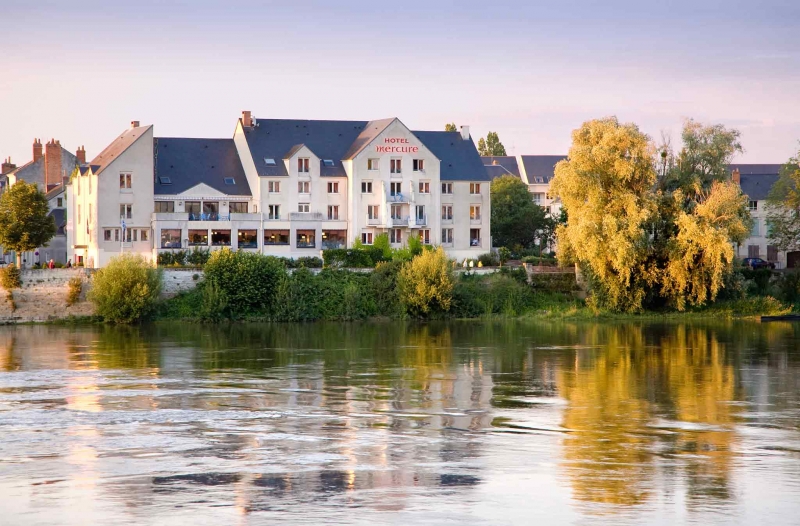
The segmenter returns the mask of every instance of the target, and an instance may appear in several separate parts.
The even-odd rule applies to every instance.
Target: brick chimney
[[[33,148],[33,162],[35,162],[42,158],[43,156],[41,140],[39,139],[34,139]]]
[[[242,123],[243,127],[252,127],[253,125],[253,121],[251,113],[251,111],[242,111]]]
[[[15,169],[16,165],[12,163],[11,162],[11,158],[9,157],[8,159],[4,160],[4,161],[0,170],[0,175],[3,175],[9,173]]]
[[[76,159],[77,157],[79,163],[82,164],[86,164],[86,154],[84,146],[81,146],[77,149],[76,154]]]
[[[45,146],[45,191],[48,191],[62,183],[62,155],[60,142],[52,139]]]
[[[137,128],[140,127],[140,121],[131,121],[131,129]]]
[[[738,185],[741,185],[741,181],[740,172],[738,168],[735,168],[732,172],[731,177],[732,175],[732,181]]]

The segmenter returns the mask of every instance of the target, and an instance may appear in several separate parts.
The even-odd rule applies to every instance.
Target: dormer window
[[[537,177],[539,176],[535,177],[534,178],[534,182],[537,183],[544,183],[544,181],[543,177]]]
[[[276,166],[276,162],[274,158],[264,158],[264,161],[267,166]]]
[[[322,161],[324,166],[331,167],[335,166],[334,165],[334,161],[332,160],[327,159]]]
[[[224,184],[227,185],[235,185],[235,179],[232,177],[225,177],[224,180]]]
[[[159,183],[163,185],[168,185],[172,184],[171,181],[170,177],[164,176],[159,176]]]
[[[298,158],[298,172],[303,173],[308,173],[309,171],[309,158]]]

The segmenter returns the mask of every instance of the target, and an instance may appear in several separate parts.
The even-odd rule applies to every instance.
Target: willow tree
[[[657,212],[653,190],[657,177],[653,162],[655,149],[649,137],[632,124],[620,124],[615,117],[586,122],[572,134],[573,142],[567,159],[559,162],[555,168],[555,176],[551,184],[551,193],[559,197],[568,213],[568,223],[557,228],[559,259],[576,262],[590,277],[594,290],[590,300],[594,306],[613,310],[634,311],[642,309],[645,296],[655,277],[647,267],[651,239],[646,228]]]

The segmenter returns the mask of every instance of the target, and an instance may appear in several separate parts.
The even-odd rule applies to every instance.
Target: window
[[[122,204],[124,205],[120,205],[120,214],[121,218],[125,218],[130,219],[132,218],[132,205],[130,204]]]
[[[212,230],[211,240],[213,246],[231,246],[231,230]]]
[[[548,191],[547,193],[546,191],[545,196],[545,197],[547,200],[551,200],[551,196]]]
[[[264,245],[289,245],[289,230],[264,230]]]
[[[442,217],[441,215],[442,220],[452,220],[453,218],[453,206],[451,205],[443,205],[442,208]]]
[[[481,246],[480,229],[474,228],[476,229],[470,229],[470,247],[477,247]]]
[[[161,232],[161,248],[181,248],[181,229],[162,229]]]
[[[380,216],[379,207],[378,205],[369,205],[367,208],[367,216],[369,220],[378,220]]]
[[[367,164],[367,169],[370,170],[379,170],[379,159],[373,159],[368,159]]]
[[[398,244],[402,243],[402,230],[397,228],[393,229],[390,229],[390,242],[394,244]]]
[[[416,222],[419,223],[424,223],[425,219],[425,206],[423,205],[416,205],[415,209],[416,213],[415,218],[416,216]]]
[[[470,194],[480,194],[481,192],[481,187],[480,183],[470,183]]]
[[[120,179],[120,189],[131,189],[131,179],[132,175],[129,173],[121,173],[119,177]],[[91,189],[90,192],[91,194]]]
[[[429,194],[430,192],[430,182],[426,181],[420,181],[419,184],[419,193],[422,194]]]
[[[338,220],[339,218],[339,206],[337,205],[329,205],[328,208],[328,220]]]
[[[144,242],[148,241],[149,230],[145,229],[142,229],[140,233],[140,240]]]
[[[258,248],[258,243],[257,230],[239,230],[237,234],[237,238],[238,248]]]
[[[194,218],[199,219],[201,212],[201,203],[198,201],[185,201],[185,211],[190,214],[190,219]]]
[[[327,160],[327,159],[322,161],[323,165],[327,167],[333,167],[334,165],[334,161],[332,160]]]
[[[415,172],[423,172],[424,170],[424,160],[422,159],[414,159],[412,162],[412,170]]]
[[[268,193],[280,193],[280,181],[269,181],[268,184]]]
[[[402,197],[402,183],[398,182],[393,182],[391,183],[390,184],[390,196],[395,197]]]
[[[235,179],[232,177],[225,177],[224,180],[224,184],[227,185],[235,185]]]
[[[748,245],[748,258],[759,258],[760,254],[759,245]]]
[[[112,234],[111,229],[105,229],[104,232],[104,241],[111,241]]]
[[[372,193],[373,188],[372,183],[372,181],[362,181],[361,186],[361,192],[364,193]]]
[[[57,207],[59,207],[59,208],[63,206],[63,198],[57,198]]]
[[[297,248],[315,248],[315,230],[297,230],[296,235],[296,244]]]
[[[758,237],[760,234],[760,224],[759,219],[754,219],[753,221],[751,233],[751,237]]]
[[[114,229],[114,241],[119,242],[120,240],[120,229]]]
[[[441,193],[444,194],[452,194],[453,192],[453,187],[452,183],[441,183]]]
[[[188,230],[188,244],[191,246],[208,246],[208,230]]]
[[[390,173],[393,174],[401,174],[402,172],[402,160],[400,159],[391,159],[390,162]]]
[[[750,211],[757,211],[758,209],[758,202],[753,200],[750,200],[748,203],[748,207]]]
[[[767,248],[767,261],[772,262],[774,262],[778,261],[778,250],[776,246],[772,245],[768,245]]]
[[[402,207],[399,205],[392,205],[391,208],[391,217],[392,219],[396,219],[398,220],[402,218]]]
[[[361,237],[362,244],[367,245],[372,245],[373,243],[373,233],[371,232],[362,232]]]
[[[89,206],[88,215],[87,219],[90,224],[92,222],[92,218],[93,206],[90,202]]]
[[[298,212],[303,213],[308,213],[309,211],[309,204],[307,203],[302,203],[298,204]]]
[[[481,209],[480,205],[471,205],[470,208],[470,219],[475,221],[479,221],[481,218]]]
[[[132,241],[135,242],[137,241],[138,231],[137,229],[128,229],[128,231],[132,233]]]
[[[175,203],[172,201],[155,201],[155,213],[174,213],[174,207]]]
[[[532,199],[534,203],[541,206],[543,202],[544,197],[544,193],[533,193],[532,195]]]
[[[423,229],[425,230],[420,230],[419,235],[421,240],[423,244],[429,245],[431,244],[430,235],[430,230],[428,229]]]
[[[453,242],[453,229],[451,228],[444,228],[446,229],[442,229],[442,243],[445,244],[452,244]]]
[[[544,183],[544,178],[540,176],[535,176],[534,179],[534,183],[538,183],[540,184]]]
[[[165,185],[172,185],[170,177],[166,176],[159,176],[159,180],[160,184]]]
[[[322,249],[332,249],[345,248],[347,243],[347,230],[322,230]]]
[[[218,202],[203,202],[203,216],[210,220],[218,220],[219,204]]]
[[[268,219],[273,220],[279,220],[280,218],[280,206],[278,205],[268,205]]]
[[[327,186],[329,195],[330,194],[338,194],[339,192],[339,183],[337,182],[328,182]]]
[[[267,166],[276,166],[276,162],[274,158],[264,158],[264,161]]]
[[[81,224],[81,206],[79,203],[77,206],[77,223]]]
[[[308,181],[299,181],[298,184],[298,193],[305,194],[311,193],[310,192],[310,182]]]
[[[303,173],[308,173],[309,171],[309,158],[298,158],[298,172]]]
[[[248,202],[230,202],[229,205],[229,213],[248,213]]]

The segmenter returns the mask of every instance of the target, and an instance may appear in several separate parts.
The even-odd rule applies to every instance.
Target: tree
[[[30,251],[49,242],[56,233],[56,227],[53,217],[48,215],[49,211],[48,203],[44,194],[39,191],[36,184],[29,184],[23,181],[18,181],[0,196],[0,244],[9,250],[15,251],[17,260],[17,267],[21,266],[21,260],[22,252]]]
[[[457,131],[457,127],[455,123],[449,123],[445,125],[445,131],[448,132],[455,132]]]
[[[435,250],[423,252],[402,266],[397,279],[401,300],[410,315],[427,317],[431,315],[444,313],[450,310],[454,283],[451,271],[451,264],[442,247]]]
[[[789,159],[786,164],[782,167],[778,181],[774,184],[768,196],[767,203],[767,220],[770,227],[769,239],[779,250],[792,251],[800,249],[800,149],[796,156]]]
[[[519,245],[525,248],[531,248],[537,238],[537,231],[542,230],[546,227],[546,214],[544,208],[534,203],[526,185],[517,177],[510,175],[504,175],[493,180],[490,187],[491,203],[491,233],[494,246],[512,247]]]
[[[485,140],[483,138],[479,139],[478,148],[480,156],[507,156],[506,151],[503,145],[499,140],[498,134],[495,132],[489,132]]]
[[[124,254],[110,260],[107,266],[97,271],[92,280],[92,287],[89,293],[89,299],[95,304],[97,313],[107,321],[114,323],[133,323],[145,318],[153,311],[161,289],[161,273],[139,255]]]

